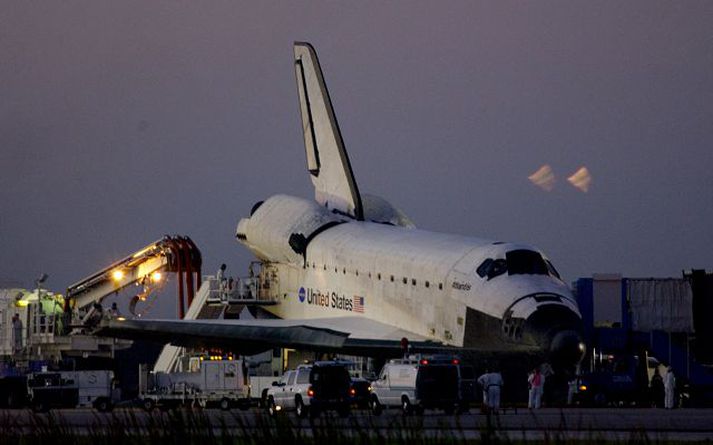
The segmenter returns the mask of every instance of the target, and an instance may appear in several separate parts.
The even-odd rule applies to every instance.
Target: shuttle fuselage
[[[375,320],[414,334],[413,340],[430,340],[448,345],[498,352],[529,350],[556,358],[581,356],[581,317],[573,295],[544,255],[533,247],[432,232],[402,226],[357,220],[335,213],[313,201],[277,194],[258,206],[251,217],[241,220],[236,236],[266,263],[264,272],[273,276],[270,292],[279,304],[268,309],[277,317],[289,319],[309,319],[357,316]]]

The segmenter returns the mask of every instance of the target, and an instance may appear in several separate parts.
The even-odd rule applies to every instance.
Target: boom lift
[[[97,337],[92,335],[91,325],[98,322],[105,316],[101,303],[106,297],[132,285],[142,286],[131,304],[141,301],[166,282],[165,273],[173,272],[178,275],[178,314],[182,319],[186,313],[186,303],[190,306],[196,294],[196,287],[201,281],[201,253],[190,238],[179,236],[166,236],[134,253],[98,271],[86,278],[68,287],[65,297],[42,287],[47,277],[44,273],[36,282],[36,290],[14,289],[0,289],[0,373],[0,406],[20,406],[25,397],[26,377],[29,372],[38,372],[46,367],[77,366],[70,361],[86,359],[112,359],[116,350],[127,348],[132,343],[125,340]]]

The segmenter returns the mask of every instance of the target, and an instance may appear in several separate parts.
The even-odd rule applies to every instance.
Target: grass
[[[0,417],[0,445],[42,444],[47,445],[83,444],[90,445],[165,445],[227,445],[239,444],[254,445],[315,444],[333,445],[348,444],[397,444],[410,445],[451,444],[510,444],[533,443],[562,444],[586,443],[609,444],[619,443],[634,444],[676,443],[669,440],[651,439],[645,431],[636,430],[619,440],[608,440],[599,432],[572,428],[563,416],[557,428],[539,430],[534,442],[532,435],[525,431],[521,434],[503,429],[498,416],[488,416],[477,429],[463,427],[458,417],[453,425],[442,419],[435,424],[426,424],[423,417],[386,417],[377,422],[371,417],[340,419],[335,416],[324,416],[312,421],[295,421],[294,417],[284,415],[272,420],[261,412],[248,418],[235,413],[230,415],[211,415],[209,411],[177,410],[164,413],[156,412],[150,414],[133,410],[117,410],[110,414],[95,414],[89,427],[75,425],[71,419],[53,411],[47,414],[36,414],[29,411],[5,411]]]

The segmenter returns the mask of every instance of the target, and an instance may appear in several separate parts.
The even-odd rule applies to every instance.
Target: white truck
[[[287,371],[280,381],[276,381],[267,392],[266,408],[269,415],[273,417],[280,411],[294,410],[297,417],[304,417],[308,414],[312,417],[318,416],[322,411],[335,409],[342,418],[349,415],[352,401],[351,382],[347,368],[349,362],[339,361],[318,361],[311,364],[299,365],[296,370]]]
[[[72,371],[40,372],[28,374],[27,381],[27,389],[30,405],[34,411],[43,412],[53,408],[93,407],[100,411],[110,411],[114,402],[118,400],[118,391],[115,387],[114,374],[109,370],[97,370],[95,371]]]
[[[247,373],[242,359],[236,360],[204,360],[197,357],[190,360],[189,372],[149,372],[147,365],[141,365],[139,373],[139,397],[143,408],[149,411],[156,407],[163,409],[168,409],[180,406],[198,406],[202,407],[217,406],[224,411],[236,407],[247,410],[250,405],[250,387],[247,380]]]

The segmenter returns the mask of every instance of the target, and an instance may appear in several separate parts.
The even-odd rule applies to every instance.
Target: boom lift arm
[[[201,273],[202,259],[200,251],[188,236],[166,236],[161,239],[148,245],[136,252],[98,271],[86,278],[68,287],[65,298],[65,313],[69,314],[75,311],[86,313],[82,318],[82,325],[89,319],[93,312],[93,305],[100,302],[109,295],[116,293],[128,286],[136,283],[150,286],[160,281],[162,272],[174,272],[178,274],[178,314],[181,319],[185,316],[184,285],[189,307],[196,292],[195,285],[201,282]],[[195,280],[192,274],[196,274]]]

